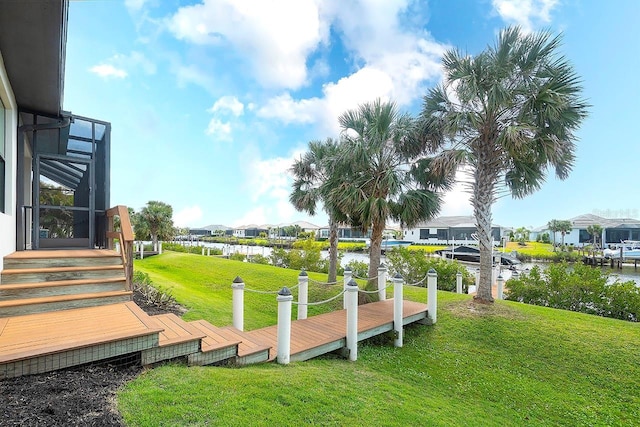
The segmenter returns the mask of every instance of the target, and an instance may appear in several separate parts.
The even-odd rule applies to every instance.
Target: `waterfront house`
[[[564,237],[564,242],[568,245],[581,246],[590,244],[594,239],[587,231],[588,226],[597,225],[603,227],[602,235],[597,237],[599,242],[604,242],[605,247],[610,244],[615,244],[619,243],[623,240],[640,240],[640,220],[629,218],[606,218],[592,214],[583,214],[569,219],[572,225],[572,229]],[[548,233],[552,243],[554,241],[553,232],[549,231],[548,223],[535,229],[531,232],[530,239],[535,240],[544,233]],[[560,233],[556,233],[556,243],[561,243],[562,239]]]
[[[402,231],[402,239],[406,241],[410,241],[417,244],[474,244],[477,239],[477,233],[474,216],[442,216],[429,221],[421,223],[414,227]],[[512,229],[493,224],[491,234],[494,245],[499,245],[503,238],[508,237],[508,233]]]

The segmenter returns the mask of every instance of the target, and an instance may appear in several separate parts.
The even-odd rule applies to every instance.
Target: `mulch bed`
[[[0,380],[0,426],[125,426],[116,407],[115,398],[117,390],[127,382],[135,378],[143,369],[136,358],[126,357],[103,363],[70,368],[65,370],[4,380]],[[134,301],[150,315],[172,312],[178,315],[184,314],[184,309],[177,305],[164,308],[148,303],[144,297],[134,291]]]

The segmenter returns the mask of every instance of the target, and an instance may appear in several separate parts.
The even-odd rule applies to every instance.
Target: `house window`
[[[4,105],[0,98],[0,213],[5,213],[6,177],[5,173],[6,169],[5,165],[6,149],[6,113]]]

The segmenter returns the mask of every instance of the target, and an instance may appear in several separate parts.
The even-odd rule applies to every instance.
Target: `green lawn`
[[[268,364],[239,368],[164,366],[146,372],[125,387],[118,395],[118,406],[129,426],[181,425],[443,425],[494,426],[519,425],[583,425],[622,426],[637,425],[640,418],[640,324],[503,301],[487,306],[474,305],[469,297],[439,291],[438,323],[434,327],[418,326],[408,328],[403,349],[395,349],[389,336],[360,345],[358,362],[350,362],[331,356],[284,366]],[[230,282],[239,273],[250,287],[274,288],[295,283],[297,272],[270,267],[184,254],[170,253],[136,263],[136,268],[148,272],[157,283],[173,286],[175,297],[193,309],[185,317],[190,319],[203,317],[220,326],[231,323]],[[252,300],[261,296],[247,294],[246,325],[248,330],[275,322],[275,297],[269,295],[258,303]],[[424,301],[424,289],[406,289],[406,298]],[[331,294],[335,288],[317,290],[317,297]]]

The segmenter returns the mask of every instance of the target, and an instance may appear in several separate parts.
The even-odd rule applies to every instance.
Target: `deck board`
[[[291,354],[292,360],[298,355],[308,352],[316,348],[346,339],[346,310],[340,310],[315,316],[302,320],[293,320],[291,327]],[[368,338],[371,330],[393,324],[393,299],[358,306],[358,327],[359,341]],[[277,325],[267,327],[244,333],[256,339],[273,348],[271,360],[275,357],[277,346]],[[427,305],[405,300],[403,306],[403,319],[427,312]]]
[[[86,346],[109,342],[161,332],[162,328],[149,321],[149,317],[133,302],[116,304],[26,315],[5,318],[5,325],[0,334],[0,363],[24,359],[35,356],[40,356],[74,348],[81,348]]]
[[[121,256],[117,251],[106,249],[71,249],[61,250],[58,249],[54,250],[40,250],[18,251],[12,253],[4,257],[6,259],[35,259],[58,258],[99,258],[107,256],[119,257]]]

